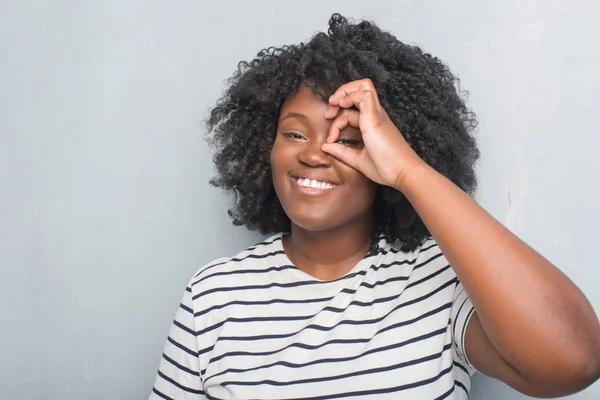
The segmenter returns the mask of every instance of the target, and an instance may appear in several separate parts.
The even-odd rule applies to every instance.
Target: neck
[[[296,267],[318,279],[327,280],[337,279],[352,269],[369,251],[372,245],[371,241],[372,223],[370,219],[369,220],[329,230],[315,232],[304,229],[292,223],[291,234],[283,237],[283,244],[287,255]]]

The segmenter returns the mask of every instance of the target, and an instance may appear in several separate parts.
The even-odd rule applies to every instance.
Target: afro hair
[[[280,109],[284,101],[306,83],[325,101],[341,84],[369,77],[376,88],[382,106],[413,149],[424,161],[470,195],[474,194],[477,182],[475,168],[479,153],[473,133],[477,125],[476,117],[464,102],[465,92],[459,89],[459,81],[442,61],[422,51],[418,46],[404,44],[391,34],[382,30],[370,21],[351,22],[336,13],[330,19],[328,33],[318,32],[308,43],[264,49],[250,62],[240,62],[223,95],[211,111],[206,123],[208,129],[207,138],[213,149],[217,175],[210,182],[233,195],[233,205],[229,211],[234,223],[265,234],[290,231],[291,223],[280,203],[273,186],[269,161],[277,130]],[[430,233],[413,207],[402,193],[393,188],[380,185],[374,203],[375,230],[372,234],[374,247],[380,237],[406,251],[415,250]]]

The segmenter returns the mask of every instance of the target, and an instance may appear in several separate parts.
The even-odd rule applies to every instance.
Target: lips
[[[298,184],[299,185],[305,188],[309,188],[316,189],[325,190],[334,188],[336,185],[331,183],[322,181],[305,178],[294,178]]]
[[[295,180],[304,180],[315,181],[319,183],[323,183],[332,185],[336,186],[340,184],[339,182],[331,179],[327,177],[321,175],[311,174],[291,174],[291,177]]]
[[[337,184],[322,178],[320,179],[314,179],[306,177],[298,176],[290,176],[290,178],[293,182],[293,186],[301,193],[305,195],[310,195],[310,196],[323,194],[329,192],[333,189],[339,185]]]

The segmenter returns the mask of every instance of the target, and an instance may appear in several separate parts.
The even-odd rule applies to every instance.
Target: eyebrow
[[[308,118],[306,115],[299,113],[293,112],[289,112],[279,120],[279,123],[288,118],[296,118],[304,120],[308,120]]]

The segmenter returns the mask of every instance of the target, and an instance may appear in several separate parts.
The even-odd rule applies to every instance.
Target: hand
[[[414,166],[425,164],[423,160],[418,156],[406,141],[380,104],[378,96],[371,80],[364,79],[347,83],[339,87],[330,98],[325,117],[329,119],[336,117],[330,127],[327,143],[322,145],[322,150],[344,163],[361,172],[370,179],[380,184],[394,187],[401,190],[404,178]],[[341,130],[348,126],[357,127],[361,132],[364,145],[362,149],[353,148],[337,143]],[[350,109],[354,106],[359,110]]]

